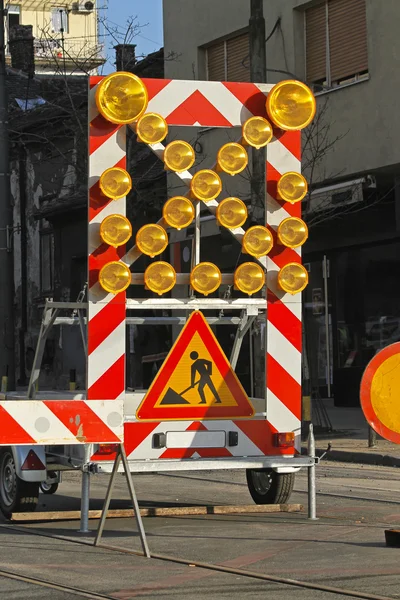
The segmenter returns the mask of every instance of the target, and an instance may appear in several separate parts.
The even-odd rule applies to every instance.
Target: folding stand
[[[118,446],[117,454],[115,459],[111,476],[108,486],[100,520],[94,544],[96,547],[100,544],[104,527],[108,512],[116,477],[121,460],[123,465],[124,472],[127,482],[128,488],[133,505],[135,517],[138,527],[141,542],[144,555],[148,558],[151,558],[150,552],[148,546],[139,506],[135,490],[131,472],[130,471],[125,449],[123,443]]]

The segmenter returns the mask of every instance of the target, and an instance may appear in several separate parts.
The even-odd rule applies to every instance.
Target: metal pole
[[[326,347],[327,371],[327,386],[328,398],[331,398],[331,364],[330,341],[329,312],[328,287],[328,263],[327,258],[328,257],[324,256],[323,261],[323,269],[324,289],[325,311],[325,325]]]
[[[81,490],[81,513],[80,526],[79,533],[89,533],[89,512],[90,490],[90,474],[89,470],[82,471]],[[84,450],[84,463],[83,467],[88,470],[88,466],[91,445],[85,445]]]
[[[266,82],[266,44],[265,21],[263,13],[263,0],[250,0],[249,40],[250,58],[250,82],[261,83]],[[257,149],[252,147],[251,151],[252,159],[251,202],[254,216],[260,216],[258,220],[264,217],[265,197],[265,177],[266,171],[265,152],[265,148]]]
[[[372,448],[376,447],[376,440],[377,442],[376,434],[375,430],[370,426],[369,425],[368,432],[368,447]]]
[[[197,266],[200,262],[200,249],[201,231],[200,229],[201,225],[200,218],[201,204],[198,200],[195,209],[195,245],[194,262],[194,266]]]
[[[9,132],[6,83],[5,43],[4,20],[5,15],[4,0],[0,0],[0,128],[0,346],[2,359],[0,363],[0,376],[4,374],[8,367],[8,389],[15,390],[15,343],[14,306],[14,276],[13,253],[13,211],[11,199],[9,164]]]
[[[316,467],[315,462],[312,466],[308,467],[308,519],[313,520],[317,520],[316,511]],[[313,432],[313,424],[310,424],[309,428],[308,445],[308,454],[311,458],[315,459],[315,440]]]

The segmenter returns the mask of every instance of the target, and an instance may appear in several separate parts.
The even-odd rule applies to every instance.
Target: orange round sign
[[[378,352],[368,364],[361,380],[360,393],[361,406],[367,421],[376,432],[387,440],[400,444],[400,342],[396,342]]]

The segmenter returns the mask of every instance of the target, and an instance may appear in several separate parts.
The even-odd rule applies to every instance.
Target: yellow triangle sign
[[[222,419],[249,418],[254,415],[254,410],[247,395],[202,313],[196,310],[189,318],[139,407],[136,414],[138,420],[145,421]]]

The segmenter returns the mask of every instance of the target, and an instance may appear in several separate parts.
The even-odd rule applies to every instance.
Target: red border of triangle
[[[217,419],[248,418],[254,416],[254,410],[243,388],[218,342],[203,315],[199,310],[191,315],[172,348],[137,411],[136,415],[139,421],[155,420],[159,421],[176,420],[194,420]],[[155,406],[160,396],[175,370],[179,368],[180,360],[196,332],[199,334],[217,368],[224,379],[227,386],[234,397],[237,404],[236,406],[191,406],[185,405],[181,407],[167,406]]]

